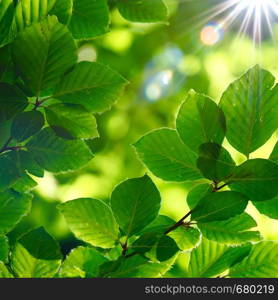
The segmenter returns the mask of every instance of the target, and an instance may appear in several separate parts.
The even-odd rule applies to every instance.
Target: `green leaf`
[[[69,22],[72,15],[73,3],[74,0],[56,0],[55,4],[51,10],[49,14],[57,16],[58,19],[60,23],[67,25],[68,25]]]
[[[211,184],[202,184],[198,185],[191,190],[189,192],[187,196],[187,203],[189,207],[191,210],[195,208],[201,199],[208,195],[212,193],[213,189]]]
[[[0,261],[0,278],[13,278],[13,276],[9,271],[3,262]]]
[[[175,181],[179,182],[191,180],[196,180],[202,178],[202,176],[196,165],[197,156],[188,148],[182,143],[175,130],[164,128],[151,132],[144,136],[134,145],[140,158],[153,174],[162,179],[168,181]]]
[[[67,103],[79,104],[83,106],[88,110],[92,112],[101,112],[107,110],[115,102],[126,83],[125,79],[119,75],[119,74],[108,67],[99,63],[83,61],[77,64],[72,71],[65,75],[55,89],[53,97]]]
[[[186,145],[193,151],[198,154],[199,148],[202,144],[209,143],[216,143],[221,145],[225,135],[226,129],[225,117],[221,109],[209,98],[203,95],[195,93],[196,92],[192,91],[188,94],[187,98],[181,107],[178,114],[176,122],[177,130],[181,138]]]
[[[239,166],[235,169],[234,174],[229,180],[231,189],[235,190],[242,193],[248,197],[252,201],[263,201],[272,199],[278,195],[278,164],[272,162],[268,160],[262,159],[253,159],[245,162]]]
[[[94,278],[98,277],[99,271],[99,267],[104,263],[109,260],[106,258],[96,250],[92,248],[80,246],[72,250],[63,263],[61,267],[60,273],[59,273],[61,277],[72,278]]]
[[[180,249],[184,251],[189,250],[195,247],[200,241],[200,232],[199,230],[195,228],[181,226],[167,234],[174,240]],[[168,217],[167,216],[159,215],[154,221],[141,232],[145,234],[154,232],[158,234],[163,234],[172,226],[176,223],[175,221]]]
[[[38,111],[27,111],[29,112],[24,112],[20,114],[19,114],[14,118],[11,129],[11,135],[16,141],[21,142],[27,139],[35,134],[40,131],[44,124],[44,117],[42,113]]]
[[[92,153],[84,142],[80,140],[66,140],[57,136],[51,128],[46,128],[42,130],[29,141],[26,146],[30,153],[39,165],[46,170],[52,172],[64,172],[78,169],[82,167],[90,161],[93,157]]]
[[[158,261],[163,262],[168,260],[176,255],[179,251],[179,249],[175,241],[171,237],[163,235],[158,241],[157,245],[156,246],[156,259],[157,257]]]
[[[8,239],[4,236],[0,236],[0,262],[6,262],[8,257],[9,249]],[[0,276],[1,274],[1,267],[0,269]]]
[[[277,163],[278,163],[278,142],[277,142],[269,158],[271,160]]]
[[[29,192],[34,189],[37,185],[37,182],[32,179],[28,174],[24,173],[23,173],[19,179],[12,185],[12,189],[20,193],[24,193]]]
[[[41,227],[30,232],[21,237],[17,242],[12,253],[11,262],[13,270],[19,278],[52,278],[57,272],[60,266],[62,257],[58,243]]]
[[[25,28],[26,27],[38,22],[49,14],[50,11],[53,7],[55,3],[61,1],[61,0],[26,0],[19,0],[16,6],[14,21],[14,27],[15,33],[24,30]]]
[[[257,226],[256,221],[249,215],[243,212],[243,214],[224,221],[219,221],[197,224],[202,233],[204,237],[210,240],[225,244],[234,245],[239,245],[248,242],[256,242],[261,240],[260,232],[256,231],[252,231],[248,230]]]
[[[226,192],[212,193],[203,197],[197,205],[193,210],[192,215],[192,219],[200,223],[205,223],[209,222],[226,220],[242,213],[243,213],[248,203],[248,198],[241,194],[237,192],[229,191],[224,191]]]
[[[269,217],[270,218],[278,220],[278,196],[276,196],[276,197],[270,200],[264,201],[254,201],[253,204],[261,214],[263,214]]]
[[[118,185],[114,190],[111,197],[111,207],[118,223],[127,236],[127,238],[139,232],[152,222],[158,215],[160,209],[161,199],[160,194],[153,182],[148,176],[141,177],[143,178],[130,179]]]
[[[28,100],[21,90],[20,90],[15,86],[13,86],[7,83],[0,83],[0,123],[2,122],[10,119],[17,114],[23,111],[28,105]]]
[[[87,139],[91,138],[98,137],[97,127],[96,120],[92,113],[80,105],[76,104],[66,104],[61,103],[49,106],[45,108],[46,113],[46,117],[49,124],[59,137],[70,139],[82,138]]]
[[[119,229],[111,210],[109,206],[102,201],[94,199],[84,198],[85,199],[80,199],[69,201],[59,205],[58,207],[60,211],[64,216],[70,229],[76,236],[78,238],[92,245],[97,247],[108,248],[112,248],[115,244],[118,239]]]
[[[217,243],[203,238],[201,244],[195,249],[191,253],[187,277],[198,278],[202,278],[215,277],[225,271],[248,255],[252,247],[249,245],[237,247],[229,247],[226,245]]]
[[[14,15],[14,7],[13,0],[1,0],[0,3],[0,46],[1,46],[10,42],[11,38],[10,33],[11,35],[11,27]]]
[[[11,186],[20,178],[21,174],[16,164],[16,161],[13,160],[14,156],[13,157],[12,152],[8,152],[1,155],[0,156],[0,191],[2,191],[10,187]]]
[[[197,161],[197,166],[201,171],[205,178],[216,181],[222,181],[226,178],[230,176],[235,169],[236,165],[230,154],[226,149],[219,145],[214,143],[207,143],[201,145],[199,149],[199,157]]]
[[[175,256],[167,261],[158,263],[151,262],[150,260],[139,255],[136,255],[129,258],[119,258],[119,260],[115,262],[110,262],[103,265],[101,269],[101,273],[103,277],[114,278],[154,278],[161,277],[169,270],[176,260],[176,256]]]
[[[145,0],[117,0],[117,6],[122,16],[128,20],[135,22],[153,22],[166,21],[168,16],[168,10],[163,0],[151,0],[153,1]]]
[[[239,151],[247,156],[254,151],[266,143],[277,128],[277,124],[278,104],[277,99],[278,85],[274,86],[275,82],[274,76],[267,71],[262,69],[258,66],[255,66],[240,78],[230,85],[221,98],[220,106],[224,111],[227,121],[227,138],[231,145]]]
[[[242,261],[230,269],[229,277],[233,278],[278,278],[278,243],[274,242],[270,242],[261,242],[253,246],[253,247],[249,255]]]
[[[30,153],[30,152],[22,150],[18,150],[20,151],[13,152],[13,157],[15,162],[16,161],[17,168],[22,172],[27,171],[31,174],[37,177],[43,177],[44,175],[44,169],[39,166]]]
[[[19,34],[13,45],[13,51],[14,61],[19,70],[22,77],[27,85],[33,92],[36,96],[40,96],[42,90],[47,92],[57,84],[62,75],[72,67],[77,62],[77,49],[74,41],[70,33],[66,27],[58,22],[56,16],[52,16],[38,23],[36,23],[26,28],[23,32]]]
[[[10,190],[6,190],[5,192],[1,192],[0,197],[0,235],[6,234],[14,228],[16,224],[18,224],[21,219],[28,214],[31,208],[31,196],[27,194],[20,194],[14,191]]]
[[[145,253],[150,251],[151,249],[155,247],[158,241],[161,236],[159,233],[155,232],[148,232],[146,233],[141,235],[132,245],[128,246],[128,250],[130,251],[130,255],[131,254],[135,252],[138,254],[145,254]]]
[[[74,0],[73,5],[72,16],[69,24],[69,28],[76,39],[89,39],[102,34],[108,32],[109,22],[109,9],[106,0]]]

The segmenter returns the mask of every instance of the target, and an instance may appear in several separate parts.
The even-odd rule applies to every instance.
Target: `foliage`
[[[230,277],[277,277],[277,242],[262,241],[260,233],[256,229],[256,221],[245,211],[250,200],[261,213],[277,220],[278,177],[277,145],[268,159],[250,159],[250,154],[266,143],[277,128],[277,86],[273,75],[257,65],[228,87],[218,104],[207,96],[191,91],[177,113],[176,129],[164,128],[153,130],[142,137],[134,144],[137,154],[145,166],[157,177],[165,181],[188,183],[192,188],[187,198],[189,210],[179,222],[160,214],[162,197],[153,179],[149,176],[124,180],[115,187],[109,199],[80,198],[59,204],[58,210],[81,245],[71,248],[71,252],[64,256],[58,242],[42,226],[20,234],[13,242],[11,233],[24,216],[30,214],[33,192],[38,177],[43,177],[46,171],[58,174],[79,170],[92,160],[95,155],[94,139],[98,136],[97,116],[111,108],[120,96],[127,81],[113,69],[100,62],[80,61],[78,53],[84,41],[95,39],[109,31],[110,17],[110,8],[117,8],[119,13],[126,19],[133,22],[167,22],[168,9],[163,0],[154,0],[151,5],[149,0],[132,1],[124,0],[109,1],[103,0],[0,0],[0,233],[0,277],[9,278],[79,277],[83,278],[108,277],[163,277],[172,268],[178,258],[186,251],[190,257],[184,277],[214,277],[224,274]],[[243,163],[237,165],[230,151],[229,144],[247,157]]]

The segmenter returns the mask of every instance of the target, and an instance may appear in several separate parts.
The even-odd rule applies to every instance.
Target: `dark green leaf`
[[[156,259],[157,257],[158,261],[163,262],[171,258],[176,255],[179,251],[179,249],[175,241],[171,237],[163,235],[158,241],[157,245],[156,246]]]
[[[84,142],[80,140],[66,140],[57,136],[51,128],[46,128],[42,130],[30,140],[26,146],[30,153],[39,165],[48,171],[53,172],[64,172],[78,169],[82,167],[90,161],[93,157],[92,153]]]
[[[33,135],[40,131],[44,124],[44,117],[42,113],[38,111],[27,111],[29,112],[24,112],[20,114],[19,114],[14,118],[11,129],[11,135],[16,141],[21,142],[27,139]]]
[[[80,105],[76,104],[65,104],[62,103],[49,106],[45,108],[46,113],[46,117],[49,124],[58,136],[68,139],[82,138],[86,139],[93,138],[98,136],[96,120],[93,114]]]
[[[0,3],[0,46],[1,46],[10,42],[11,38],[11,27],[13,19],[14,13],[14,7],[13,0],[1,0]]]
[[[168,10],[163,0],[151,0],[153,1],[145,0],[117,0],[117,6],[120,12],[124,18],[133,22],[153,22],[166,21],[168,14]]]
[[[23,111],[28,105],[28,100],[21,90],[18,89],[18,88],[7,83],[0,83],[0,123],[6,120],[10,119],[15,115]]]
[[[269,158],[271,160],[277,163],[278,163],[278,142],[277,142]]]
[[[109,260],[106,258],[96,250],[92,248],[86,247],[79,247],[72,250],[63,263],[61,267],[60,273],[61,277],[72,278],[93,278],[98,277],[100,264],[101,265]]]
[[[12,189],[20,193],[24,193],[29,192],[37,186],[37,182],[32,179],[28,174],[24,173],[23,173],[17,181],[12,185]]]
[[[15,160],[14,161],[14,156],[12,152],[10,152],[0,155],[0,191],[4,190],[10,187],[11,186],[20,178],[21,174],[21,170],[19,170]]]
[[[141,177],[143,178],[130,179],[117,186],[114,190],[111,197],[111,206],[116,219],[122,229],[128,237],[139,232],[152,222],[158,215],[160,209],[161,199],[159,192],[153,182],[148,176]]]
[[[276,196],[276,197],[270,200],[264,201],[254,201],[253,203],[254,205],[260,213],[265,215],[273,219],[274,219],[278,220],[278,196]]]
[[[73,0],[56,0],[55,4],[50,12],[50,15],[56,15],[60,23],[67,25],[68,25],[69,22],[72,14],[73,4]]]
[[[219,145],[214,143],[207,143],[200,146],[199,151],[199,157],[197,161],[197,166],[201,171],[205,178],[216,181],[222,181],[226,178],[230,176],[234,170],[236,165],[232,158],[230,154],[226,149]]]
[[[244,214],[232,218],[225,221],[218,221],[206,223],[202,223],[198,224],[198,226],[202,233],[207,239],[215,241],[219,243],[227,244],[232,245],[237,245],[242,244],[248,242],[256,242],[261,240],[260,232],[256,231],[252,231],[248,230],[257,226],[256,221],[248,214],[244,213]]]
[[[180,182],[190,180],[194,180],[202,178],[202,176],[196,165],[197,156],[188,148],[181,141],[175,130],[164,128],[149,133],[143,137],[134,145],[140,158],[149,169],[157,176],[168,181],[176,181]]]
[[[33,92],[37,96],[41,95],[41,91],[48,91],[57,84],[61,76],[75,64],[77,60],[77,49],[73,39],[66,27],[58,22],[56,16],[52,16],[38,23],[36,23],[28,27],[21,33],[19,35],[13,45],[13,49],[14,61],[18,68],[22,77],[27,85]]]
[[[251,251],[249,255],[242,261],[230,269],[229,277],[234,278],[278,278],[278,243],[268,241],[270,242],[261,242],[253,246]]]
[[[66,220],[68,225],[76,237],[86,242],[98,247],[107,248],[112,248],[118,239],[119,229],[111,210],[109,206],[100,200],[83,198],[85,199],[80,199],[69,201],[59,205],[59,210],[64,216]]]
[[[27,194],[20,194],[11,190],[4,191],[6,192],[1,192],[0,197],[0,235],[5,234],[12,230],[17,223],[25,216],[28,214],[31,208],[31,197]]]
[[[69,27],[75,39],[89,39],[94,37],[105,33],[108,31],[109,21],[109,9],[106,0],[74,0],[73,3],[72,15],[70,20]]]
[[[11,261],[13,270],[19,278],[49,278],[54,276],[58,270],[60,266],[62,257],[58,243],[42,228],[38,228],[26,234],[20,238],[16,244],[14,249],[12,255]]]
[[[0,236],[0,262],[6,262],[7,258],[8,258],[9,248],[8,239],[4,236]],[[0,276],[1,274],[1,267],[0,269]]]
[[[268,160],[262,159],[255,159],[247,161],[235,169],[234,174],[229,181],[231,182],[230,186],[232,189],[242,193],[248,197],[252,201],[263,201],[271,199],[278,195],[278,165]]]
[[[227,192],[212,193],[208,195],[201,199],[197,205],[193,210],[192,215],[192,219],[200,223],[204,223],[209,222],[226,220],[235,216],[243,213],[248,203],[248,198],[241,194],[237,192],[229,191],[225,191]]]
[[[221,100],[220,105],[224,112],[227,120],[227,137],[231,145],[239,151],[247,156],[254,151],[266,143],[277,128],[277,124],[278,104],[277,100],[278,92],[278,85],[274,86],[275,80],[271,73],[262,69],[258,66],[255,66],[240,78],[230,85],[223,95]]]
[[[198,185],[191,190],[189,192],[187,196],[187,203],[189,207],[191,210],[196,207],[196,206],[202,198],[203,198],[207,195],[208,195],[213,192],[212,185],[210,184],[201,184],[199,185]]]
[[[88,110],[92,112],[101,112],[107,110],[116,101],[126,82],[124,78],[119,75],[119,74],[108,67],[102,64],[83,61],[77,64],[72,71],[64,76],[56,88],[53,97],[67,103],[79,104],[83,106]]]
[[[216,143],[221,145],[225,135],[226,127],[225,121],[225,117],[221,109],[209,98],[203,95],[195,93],[193,90],[188,95],[184,103],[181,107],[178,114],[176,122],[177,126],[177,130],[181,138],[186,145],[193,151],[198,154],[199,148],[202,144],[209,143]]]

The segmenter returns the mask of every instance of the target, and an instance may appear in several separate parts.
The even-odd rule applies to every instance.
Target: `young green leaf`
[[[27,194],[20,194],[14,191],[10,190],[6,190],[5,192],[1,192],[0,197],[0,235],[5,234],[12,230],[19,221],[30,212],[31,206],[31,196]]]
[[[178,114],[176,122],[177,130],[181,138],[186,145],[193,151],[198,154],[199,148],[202,144],[209,143],[216,143],[221,145],[225,135],[226,130],[226,126],[225,117],[221,109],[209,98],[203,95],[197,93],[191,90],[187,96],[187,98],[181,107]]]
[[[11,135],[16,141],[21,142],[29,138],[35,134],[40,131],[44,124],[44,117],[42,113],[38,111],[27,111],[29,112],[24,112],[20,114],[19,114],[14,118],[11,129]]]
[[[163,0],[151,0],[153,1],[145,0],[135,0],[131,1],[127,0],[116,0],[117,6],[122,16],[128,20],[135,22],[153,22],[166,21],[168,16],[168,10]]]
[[[0,278],[13,278],[13,276],[7,268],[4,263],[0,261]]]
[[[6,262],[7,258],[8,258],[9,248],[8,239],[4,236],[0,236],[0,262]],[[1,275],[1,271],[0,269],[0,273]]]
[[[11,262],[12,268],[16,275],[20,278],[50,278],[54,276],[57,272],[60,266],[62,257],[58,243],[41,227],[30,232],[22,236],[17,242],[12,253]]]
[[[189,227],[181,226],[167,234],[175,241],[181,251],[187,251],[193,248],[199,243],[201,235],[199,230],[195,228]],[[159,215],[154,221],[141,232],[145,234],[150,233],[164,234],[171,226],[176,223],[175,221],[168,217],[167,216]]]
[[[3,123],[2,122],[10,119],[17,114],[23,111],[28,105],[28,100],[21,90],[14,86],[7,83],[0,83],[0,123]]]
[[[119,229],[112,212],[109,206],[102,201],[94,199],[84,198],[85,199],[80,199],[69,201],[59,205],[58,208],[65,218],[69,227],[76,236],[78,238],[94,246],[104,248],[112,248],[115,244],[118,239]]]
[[[160,194],[153,182],[148,176],[141,177],[143,178],[130,179],[118,185],[114,190],[111,196],[111,206],[116,219],[122,229],[125,233],[127,237],[129,237],[139,232],[152,222],[158,215],[160,209],[161,199]]]
[[[196,165],[197,156],[188,148],[181,141],[175,130],[164,128],[151,132],[144,136],[134,145],[140,158],[153,174],[162,179],[169,181],[175,181],[180,182],[190,180],[196,180],[202,178],[202,176]]]
[[[239,245],[248,242],[256,242],[261,240],[260,232],[256,231],[252,231],[248,230],[257,226],[256,221],[249,215],[243,212],[243,214],[224,221],[218,221],[206,223],[202,223],[198,224],[198,226],[202,233],[204,237],[210,240],[225,244],[234,245]]]
[[[93,157],[92,153],[84,142],[80,140],[66,140],[57,136],[51,128],[46,128],[42,130],[29,141],[26,146],[32,156],[41,167],[48,171],[53,172],[64,172],[78,169],[82,167],[90,161]]]
[[[253,246],[251,251],[249,255],[242,261],[231,268],[229,275],[232,278],[278,278],[278,244],[275,242],[261,242]]]
[[[263,214],[269,217],[270,218],[278,220],[278,196],[276,196],[276,197],[270,200],[264,201],[253,201],[253,204],[261,214]]]
[[[188,268],[187,277],[202,278],[215,277],[225,271],[238,262],[239,262],[250,253],[251,247],[250,245],[246,245],[238,247],[229,247],[226,245],[217,243],[203,238],[201,244],[195,249],[191,253],[190,260]]]
[[[75,64],[77,60],[77,49],[74,41],[70,33],[66,27],[58,22],[56,16],[51,16],[38,23],[36,23],[26,28],[23,32],[19,34],[13,45],[13,50],[14,62],[18,68],[23,79],[28,86],[36,96],[40,96],[42,91],[48,92],[51,89],[57,84],[61,76]]]
[[[274,86],[275,82],[275,79],[272,74],[256,65],[239,79],[232,83],[224,93],[221,99],[220,106],[224,111],[227,121],[227,138],[233,147],[247,156],[254,151],[266,143],[277,128],[278,101],[276,101],[278,93],[278,85]]]
[[[191,190],[189,192],[186,200],[188,205],[191,210],[195,208],[201,199],[210,194],[211,192],[212,194],[213,189],[211,184],[202,184],[198,185]]]
[[[207,143],[201,145],[199,149],[199,157],[197,161],[197,166],[201,171],[205,178],[216,181],[221,181],[226,178],[230,176],[233,172],[236,166],[236,165],[230,154],[226,149],[219,145],[214,143]]]
[[[229,191],[225,191],[227,192],[212,193],[208,195],[201,199],[197,205],[193,210],[192,215],[192,219],[200,223],[205,223],[209,222],[226,220],[242,213],[243,213],[248,203],[248,198],[241,194],[237,192]]]
[[[72,15],[70,20],[69,27],[75,39],[89,39],[102,34],[108,32],[109,22],[109,9],[106,0],[74,0],[73,3]]]
[[[272,199],[278,195],[278,164],[272,162],[268,160],[262,159],[253,159],[245,162],[239,166],[235,169],[234,174],[229,180],[231,189],[240,192],[248,197],[252,201],[263,201]]]
[[[64,278],[94,278],[98,277],[99,271],[99,267],[103,264],[109,260],[106,258],[96,250],[94,248],[84,247],[80,246],[72,250],[63,263],[60,270],[59,275]]]
[[[54,93],[53,97],[66,103],[80,104],[88,110],[92,112],[101,112],[107,110],[115,102],[126,83],[126,80],[117,73],[108,67],[99,63],[83,61],[77,64],[73,69],[73,70],[65,75],[56,87]]]
[[[63,138],[70,139],[82,138],[87,139],[91,138],[98,137],[97,127],[96,120],[92,113],[80,105],[76,104],[60,103],[58,104],[51,105],[45,108],[46,116],[48,122],[51,127],[56,133],[59,136]]]

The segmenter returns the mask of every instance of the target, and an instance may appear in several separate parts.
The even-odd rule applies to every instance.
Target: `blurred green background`
[[[79,59],[101,62],[116,70],[129,80],[129,84],[117,103],[112,109],[97,117],[100,137],[89,142],[95,154],[95,158],[83,169],[73,173],[55,175],[47,173],[35,190],[32,213],[22,221],[10,235],[11,241],[32,228],[43,226],[59,241],[65,254],[80,243],[73,237],[56,208],[57,203],[81,197],[99,198],[108,201],[114,186],[125,179],[142,176],[147,171],[137,158],[132,144],[148,131],[161,127],[174,127],[175,116],[180,105],[185,98],[186,92],[191,89],[207,94],[217,101],[227,86],[254,64],[259,63],[278,77],[278,52],[272,39],[265,37],[259,50],[255,49],[251,37],[247,36],[237,39],[237,28],[224,32],[217,32],[214,23],[204,24],[201,15],[209,1],[187,1],[167,0],[171,16],[168,24],[136,24],[125,21],[116,10],[112,10],[111,30],[107,35],[91,41],[80,43]],[[188,191],[192,187],[192,183],[166,183],[152,176],[162,195],[163,202],[161,213],[178,220],[187,211],[186,198]],[[265,238],[271,240],[278,240],[278,222],[258,214],[255,208],[250,205],[248,209],[258,223],[259,229]],[[277,140],[277,133],[266,145],[251,156],[267,158]],[[167,275],[182,276],[183,261],[186,255],[180,257],[178,265]],[[236,162],[241,162],[244,158],[229,146],[226,141],[226,146],[231,149]],[[274,31],[274,35],[278,37],[278,26]]]

